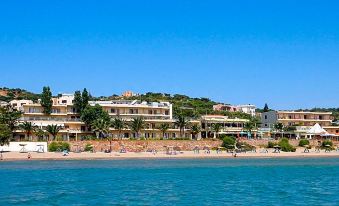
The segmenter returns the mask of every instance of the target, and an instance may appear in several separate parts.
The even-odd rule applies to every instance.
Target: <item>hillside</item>
[[[40,98],[40,94],[36,94],[19,88],[10,88],[2,87],[4,88],[0,88],[0,101],[3,101],[8,102],[14,99],[18,99],[18,100],[22,99],[26,99],[34,101],[36,101]]]

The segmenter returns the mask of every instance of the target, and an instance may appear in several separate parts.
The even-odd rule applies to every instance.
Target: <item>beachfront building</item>
[[[220,126],[220,131],[218,131],[218,134],[225,134],[238,137],[243,134],[246,133],[246,134],[248,133],[244,131],[244,127],[245,123],[249,121],[248,119],[230,118],[226,116],[218,115],[205,115],[201,117],[201,137],[204,138],[215,138],[217,134],[213,127],[214,124],[219,124]]]
[[[261,123],[262,131],[265,131],[263,136],[269,136],[273,135],[274,136],[278,135],[279,137],[282,136],[290,138],[306,138],[310,130],[314,125],[319,124],[320,127],[327,127],[331,125],[332,121],[332,112],[319,112],[297,111],[268,111],[270,112],[265,112],[261,114]],[[282,131],[277,131],[274,126],[278,123],[282,123],[283,127]]]
[[[339,135],[339,126],[324,126],[323,129],[325,130],[330,134]]]
[[[330,126],[332,122],[332,113],[330,112],[317,112],[295,111],[268,111],[270,112],[266,112],[262,113],[261,118],[262,127],[267,128],[274,128],[274,124],[281,123],[285,126],[283,127],[296,126],[313,126],[317,123],[321,126]]]
[[[126,123],[126,125],[130,124],[134,117],[143,117],[146,127],[140,132],[140,137],[151,138],[176,138],[180,137],[191,138],[200,138],[200,135],[192,135],[189,126],[186,127],[183,134],[180,133],[180,129],[175,125],[175,119],[173,118],[172,105],[168,102],[142,102],[138,100],[128,101],[130,100],[115,100],[111,101],[90,101],[89,104],[93,106],[97,104],[101,106],[108,113],[111,118],[122,118]],[[21,122],[28,121],[44,130],[49,125],[57,125],[62,128],[59,133],[63,140],[78,140],[86,137],[87,136],[93,136],[93,132],[90,127],[81,121],[80,116],[75,110],[73,104],[74,94],[63,94],[53,99],[52,113],[48,115],[43,113],[43,108],[39,102],[35,103],[31,101],[23,104],[18,104],[18,102],[10,102],[14,106],[16,103],[17,108],[23,112],[22,118],[20,120]],[[121,137],[127,138],[136,137],[136,134],[127,127],[127,128],[122,131]],[[164,135],[159,128],[162,123],[170,124]],[[18,130],[16,132],[17,138],[24,139],[24,131]],[[118,132],[114,128],[110,128],[110,134],[114,137],[118,137]],[[191,121],[190,124],[199,124],[199,121]]]
[[[222,104],[216,104],[218,105],[213,105],[213,110],[216,111],[220,111],[237,112],[242,112],[251,115],[253,117],[254,117],[256,113],[255,114],[256,106],[252,104],[239,105],[235,106],[236,105]]]

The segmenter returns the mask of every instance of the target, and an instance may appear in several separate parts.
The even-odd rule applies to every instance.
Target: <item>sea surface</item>
[[[39,161],[0,162],[0,206],[15,205],[141,205],[290,205],[339,205],[339,158],[292,158],[270,159],[170,159],[148,160],[127,160]]]

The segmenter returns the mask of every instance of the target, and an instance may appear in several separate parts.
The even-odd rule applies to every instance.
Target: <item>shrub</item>
[[[85,135],[87,136],[82,136],[81,139],[81,141],[86,140],[97,140],[97,137],[95,136],[89,135]]]
[[[222,146],[229,149],[233,148],[233,144],[234,145],[236,141],[235,138],[228,136],[227,136],[223,138],[223,141]]]
[[[304,145],[309,145],[309,140],[305,139],[301,139],[299,142],[299,146],[302,147],[306,146]]]
[[[48,146],[48,151],[53,152],[67,150],[69,151],[70,149],[70,144],[66,142],[51,142]]]
[[[87,143],[85,146],[84,151],[88,152],[93,151],[93,146],[91,144]]]
[[[277,145],[278,145],[278,143],[269,141],[267,147],[268,148],[272,148]]]
[[[279,142],[279,146],[280,146],[282,151],[287,152],[294,152],[296,151],[296,147],[295,149],[291,144],[290,145],[288,139],[286,138],[282,138]]]
[[[255,147],[245,142],[238,142],[237,145],[237,147],[242,149],[243,150],[248,151],[252,151]]]
[[[330,149],[334,149],[333,146],[333,142],[330,140],[324,140],[322,143],[321,148],[323,149],[327,148],[326,145],[330,145]]]

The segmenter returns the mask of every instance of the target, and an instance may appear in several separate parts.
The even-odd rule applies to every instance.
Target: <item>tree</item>
[[[83,103],[81,93],[80,91],[75,91],[74,95],[74,99],[73,106],[76,112],[80,114],[81,114],[81,113],[83,109]]]
[[[33,132],[36,126],[35,127],[34,123],[25,121],[26,122],[21,123],[19,126],[21,129],[25,131],[25,134],[28,139],[31,140],[31,135]]]
[[[97,119],[92,122],[91,127],[93,131],[97,133],[97,138],[99,138],[101,134],[102,137],[106,137],[109,132],[110,122],[106,120],[108,119],[103,119],[99,118],[101,119]]]
[[[7,145],[9,144],[9,141],[12,135],[12,132],[10,128],[5,124],[0,124],[0,146]]]
[[[112,122],[112,125],[114,129],[118,130],[118,139],[121,138],[122,140],[121,133],[123,129],[124,129],[126,125],[125,121],[119,118],[114,118]]]
[[[191,129],[191,133],[193,137],[194,136],[196,139],[196,135],[200,133],[201,129],[199,125],[195,124],[193,125],[192,125],[190,129]]]
[[[269,108],[266,102],[265,105],[263,109],[264,112],[268,112],[269,110]]]
[[[145,128],[145,122],[143,118],[141,117],[135,117],[137,118],[133,118],[133,119],[130,126],[132,131],[136,133],[137,138],[139,139],[139,134],[141,130]]]
[[[212,129],[214,133],[215,131],[215,137],[218,137],[219,133],[221,129],[221,126],[223,126],[219,123],[215,123],[217,124],[212,124]]]
[[[282,137],[284,126],[282,123],[277,123],[274,125],[274,129],[279,132],[281,132],[281,135]]]
[[[48,86],[46,87],[47,86],[43,87],[43,91],[41,97],[41,106],[44,108],[43,113],[45,114],[49,114],[47,115],[51,114],[52,110],[52,103],[53,105],[52,98],[52,94],[49,87]]]
[[[159,129],[162,133],[162,137],[165,138],[165,134],[170,127],[170,125],[166,123],[162,123],[161,125],[160,123]]]
[[[57,125],[51,124],[53,125],[47,125],[46,130],[47,132],[53,136],[53,140],[55,140],[57,136],[57,135],[61,129],[61,127]],[[49,138],[48,139],[49,141]]]
[[[83,111],[81,115],[81,119],[86,125],[90,127],[95,120],[98,119],[103,119],[107,121],[111,121],[110,120],[109,114],[105,111],[103,109],[100,105],[97,104],[94,106],[87,105],[87,106]]]
[[[187,121],[184,115],[178,115],[177,119],[175,123],[176,126],[179,127],[180,131],[180,136],[183,137],[185,127],[189,124],[188,119]]]
[[[9,104],[4,107],[0,107],[0,124],[5,124],[11,131],[13,137],[13,132],[17,125],[19,119],[20,119],[22,112],[21,112],[17,110],[12,106]]]
[[[105,119],[96,119],[92,124],[92,129],[97,133],[97,137],[98,139],[100,134],[101,134],[103,138],[107,138],[109,136],[110,148],[110,153],[112,150],[112,136],[110,135],[107,134],[109,134],[109,130],[111,123],[109,120]]]
[[[84,88],[82,94],[82,110],[83,110],[88,106],[89,98],[90,100],[89,94],[86,88]]]
[[[252,130],[253,130],[255,126],[253,122],[249,121],[250,122],[246,122],[244,125],[244,128],[243,129],[249,133],[249,136],[252,136]]]
[[[34,134],[38,137],[38,140],[43,140],[44,137],[47,136],[46,132],[40,128],[38,128],[34,130]]]

